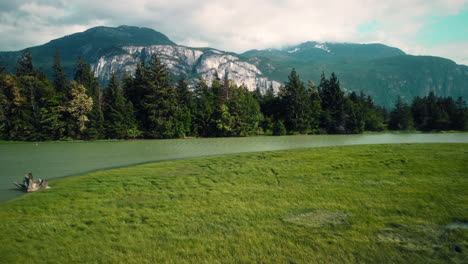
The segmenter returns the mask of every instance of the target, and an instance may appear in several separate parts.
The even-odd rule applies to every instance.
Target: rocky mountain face
[[[168,67],[175,79],[184,74],[193,86],[199,78],[205,78],[209,84],[217,74],[221,78],[227,77],[239,85],[244,85],[252,91],[258,87],[264,90],[272,85],[276,91],[285,81],[294,67],[303,81],[311,80],[318,85],[322,72],[328,75],[334,71],[340,80],[342,88],[347,91],[363,91],[373,97],[376,103],[388,107],[392,107],[398,95],[408,102],[415,96],[425,96],[430,91],[435,91],[436,95],[468,98],[468,66],[458,65],[448,59],[426,56],[411,56],[398,49],[380,44],[329,43],[309,42],[281,49],[253,50],[240,54],[225,52],[210,48],[191,48],[177,45],[162,33],[146,28],[122,26],[118,27],[98,27],[51,41],[43,45],[30,48],[35,66],[42,69],[51,78],[54,52],[59,52],[64,70],[69,78],[73,77],[74,66],[79,56],[83,57],[94,69],[101,83],[105,85],[109,78],[111,72],[134,74],[137,62],[156,53]],[[23,51],[0,52],[0,61],[6,65],[8,71],[13,72],[17,61]]]
[[[134,74],[137,62],[145,58],[149,58],[152,54],[157,54],[162,61],[174,76],[186,76],[192,85],[196,83],[199,78],[204,78],[209,84],[213,81],[216,75],[221,79],[226,76],[238,85],[244,85],[252,90],[258,87],[262,90],[264,90],[271,86],[277,90],[281,85],[279,82],[262,77],[262,72],[254,65],[239,59],[239,57],[213,49],[199,49],[173,45],[154,45],[150,46],[128,46],[122,47],[122,53],[115,55],[108,55],[100,57],[96,63],[92,64],[93,68],[101,82],[106,82],[113,71],[121,75],[126,74]]]

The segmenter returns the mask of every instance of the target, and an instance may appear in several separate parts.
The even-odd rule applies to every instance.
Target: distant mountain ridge
[[[63,67],[69,78],[73,76],[73,69],[79,55],[92,65],[101,83],[105,84],[111,72],[132,74],[135,70],[136,62],[154,53],[158,54],[176,78],[184,74],[193,84],[200,76],[210,81],[217,75],[222,78],[226,75],[238,84],[244,84],[252,90],[258,87],[263,90],[271,86],[277,89],[286,80],[292,68],[296,69],[303,81],[311,80],[318,84],[322,73],[336,72],[344,89],[348,91],[364,92],[372,96],[378,104],[391,107],[399,95],[409,102],[414,96],[423,96],[433,90],[438,96],[468,97],[468,66],[458,65],[450,60],[437,57],[408,55],[399,49],[381,44],[325,43],[311,41],[281,49],[252,50],[241,54],[226,52],[210,48],[194,48],[177,45],[162,33],[148,28],[125,26],[117,27],[97,27],[50,41],[46,44],[30,48],[35,66],[43,69],[50,77],[52,72],[53,56],[57,50],[60,54]],[[5,63],[9,71],[14,71],[18,59],[22,51],[0,52],[0,60]]]
[[[53,58],[56,51],[59,52],[65,72],[71,77],[74,65],[80,56],[84,58],[87,63],[94,63],[104,54],[118,54],[123,52],[119,49],[123,46],[135,45],[139,46],[160,45],[177,45],[165,35],[152,29],[146,28],[129,26],[109,27],[100,26],[89,29],[85,31],[65,36],[61,38],[55,39],[45,44],[29,48],[33,58],[33,61],[36,67],[42,67],[46,73],[50,73],[53,62]],[[11,51],[9,52],[0,52],[0,58],[6,65],[11,72],[16,66],[16,62],[23,51]]]
[[[328,73],[335,72],[338,76],[344,89],[357,92],[362,91],[372,96],[377,103],[387,107],[392,107],[397,97],[401,95],[404,100],[408,102],[415,96],[424,96],[433,91],[440,96],[447,96],[468,98],[468,66],[458,65],[454,62],[444,58],[429,56],[416,56],[408,55],[399,49],[379,44],[324,43],[312,42],[308,42],[293,46],[283,49],[253,50],[239,55],[244,59],[256,65],[265,75],[269,79],[279,79],[288,74],[293,67],[304,80],[312,80],[318,84],[322,72]]]

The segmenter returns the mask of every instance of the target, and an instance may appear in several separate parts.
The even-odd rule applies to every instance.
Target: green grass
[[[318,148],[230,155],[147,164],[126,168],[102,171],[50,181],[51,189],[40,191],[0,205],[0,263],[296,263],[462,263],[468,259],[468,230],[462,227],[457,228],[449,225],[462,226],[468,222],[468,144],[396,144]]]

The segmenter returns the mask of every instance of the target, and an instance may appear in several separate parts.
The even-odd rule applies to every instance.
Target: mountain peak
[[[176,45],[176,43],[172,42],[167,36],[155,30],[149,28],[124,25],[116,27],[112,27],[100,26],[91,28],[83,32],[76,33],[66,37],[68,38],[72,38],[76,40],[86,40],[87,42],[95,40],[102,43],[95,43],[99,45],[104,43],[105,47],[109,45],[116,46],[133,45],[138,46],[161,45]],[[64,39],[62,37],[53,41]]]

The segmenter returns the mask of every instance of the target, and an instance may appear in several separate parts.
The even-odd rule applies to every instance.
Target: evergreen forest
[[[418,130],[423,131],[468,130],[468,109],[463,98],[439,97],[432,92],[425,97],[415,97],[409,105],[401,98],[395,98],[395,107],[390,111],[373,103],[373,99],[364,93],[346,92],[341,88],[338,78],[333,72],[329,77],[322,73],[320,83],[316,84],[311,81],[304,83],[293,68],[284,85],[276,93],[271,86],[265,93],[259,90],[249,91],[244,85],[238,86],[226,76],[222,78],[217,77],[209,84],[202,78],[191,88],[184,77],[173,80],[169,71],[156,55],[138,63],[134,76],[125,75],[120,79],[116,73],[112,74],[107,87],[101,87],[90,65],[80,58],[76,62],[73,76],[66,76],[62,68],[59,54],[55,53],[52,78],[48,78],[42,70],[34,67],[30,53],[27,49],[18,61],[15,73],[7,73],[4,67],[0,66],[0,139],[23,141],[116,139],[149,138],[212,137],[240,137],[254,135],[321,134],[338,134],[361,133],[365,131],[402,130]]]

